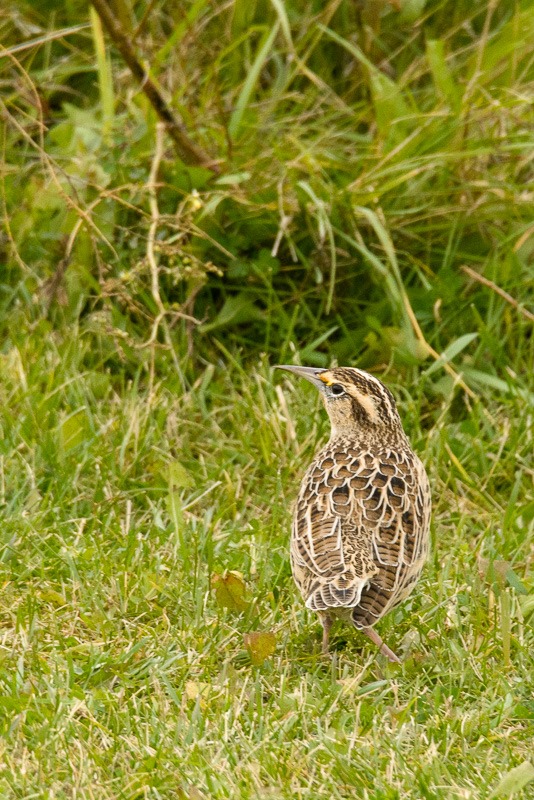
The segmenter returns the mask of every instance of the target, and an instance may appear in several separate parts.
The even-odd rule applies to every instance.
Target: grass
[[[532,311],[532,201],[531,192],[532,2],[408,4],[401,15],[388,3],[377,18],[371,4],[240,3],[197,3],[156,5],[117,3],[121,24],[141,27],[132,39],[197,142],[221,161],[220,178],[180,162],[95,18],[71,5],[18,3],[17,13],[0,19],[7,52],[0,61],[3,96],[2,240],[0,386],[0,620],[0,795],[24,798],[364,798],[527,799],[532,789],[533,679]],[[329,431],[314,389],[272,372],[273,363],[356,364],[382,377],[396,395],[407,432],[428,468],[434,499],[431,557],[413,597],[381,623],[380,633],[404,658],[402,666],[388,665],[358,632],[336,628],[331,662],[320,657],[320,626],[296,595],[287,558],[291,505],[303,470]]]
[[[525,619],[533,595],[527,567],[533,505],[527,500],[532,435],[525,425],[524,402],[517,393],[493,399],[490,423],[479,406],[462,423],[451,422],[446,401],[436,419],[421,430],[418,409],[424,394],[423,384],[400,402],[409,433],[428,465],[434,496],[433,554],[417,593],[382,624],[382,633],[406,656],[402,668],[388,666],[358,634],[339,629],[331,664],[320,657],[318,624],[295,595],[287,558],[290,506],[299,477],[325,427],[314,393],[284,381],[284,395],[276,391],[266,363],[249,372],[208,367],[180,392],[172,368],[147,392],[135,382],[118,387],[83,368],[85,352],[78,338],[58,337],[53,345],[36,331],[34,338],[2,358],[3,497],[1,710],[4,745],[1,785],[6,796],[83,797],[350,797],[488,797],[505,774],[530,758],[532,724],[532,630]],[[210,589],[210,577],[229,569],[243,574],[251,602],[240,614],[220,607]],[[259,667],[251,665],[243,637],[253,631],[274,631],[277,651]],[[514,571],[507,581],[480,565],[480,557],[510,564]]]

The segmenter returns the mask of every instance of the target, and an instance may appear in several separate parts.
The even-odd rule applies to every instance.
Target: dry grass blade
[[[481,275],[471,268],[465,265],[461,265],[461,270],[475,281],[488,287],[516,309],[518,312],[528,320],[534,322],[534,314],[518,303],[518,301],[492,281]]]

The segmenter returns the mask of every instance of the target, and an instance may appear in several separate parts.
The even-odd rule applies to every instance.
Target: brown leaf
[[[244,643],[253,664],[257,666],[261,665],[266,659],[274,654],[276,647],[276,635],[272,632],[264,631],[266,632],[254,632],[244,636]]]
[[[239,573],[229,571],[225,571],[224,575],[213,574],[211,582],[214,589],[216,600],[219,606],[235,611],[245,611],[249,604],[247,594],[246,585],[242,577]]]
[[[192,786],[186,787],[178,787],[178,800],[204,800],[204,796],[197,788]]]
[[[489,583],[496,581],[499,586],[503,587],[506,581],[506,576],[511,567],[510,562],[502,560],[490,560],[479,556],[477,560],[479,574],[482,579]]]

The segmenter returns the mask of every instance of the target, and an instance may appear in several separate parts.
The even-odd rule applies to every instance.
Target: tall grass
[[[1,641],[0,646],[0,788],[5,797],[436,798],[528,797],[532,786],[532,429],[532,51],[534,3],[524,2],[329,3],[269,2],[114,3],[115,14],[140,59],[196,144],[218,161],[219,173],[184,163],[95,16],[77,4],[19,2],[0,18],[2,103],[0,358]],[[433,551],[421,585],[408,602],[382,622],[382,633],[405,656],[402,668],[390,667],[354,631],[337,630],[332,662],[320,658],[318,626],[294,594],[287,553],[290,508],[301,473],[328,429],[313,390],[276,381],[269,366],[294,361],[313,365],[354,364],[379,374],[396,394],[408,434],[428,467],[434,494]]]

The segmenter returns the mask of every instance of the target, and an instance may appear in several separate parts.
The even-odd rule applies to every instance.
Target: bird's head
[[[320,391],[331,422],[333,435],[348,435],[373,431],[404,436],[402,426],[393,395],[380,380],[366,372],[352,367],[341,367],[326,369],[284,365],[277,368],[286,370],[313,383]]]

